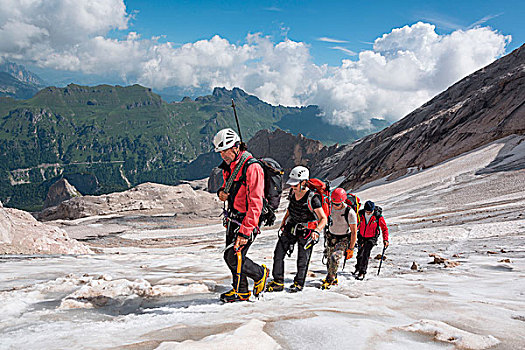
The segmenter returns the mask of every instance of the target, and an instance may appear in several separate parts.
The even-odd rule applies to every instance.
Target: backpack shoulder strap
[[[381,233],[381,229],[379,223],[380,218],[382,217],[382,213],[378,213],[377,210],[374,210],[373,216],[375,217],[376,221],[376,235],[374,236],[378,237]]]
[[[233,172],[230,176],[225,186],[224,192],[229,193],[231,187],[236,177],[240,170],[241,172],[241,168],[247,168],[243,166],[243,165],[248,158],[252,157],[250,153],[246,151],[245,151],[241,157]],[[244,169],[243,172],[245,172]]]
[[[315,191],[314,191],[310,189],[309,194],[308,192],[307,204],[310,211],[317,217],[317,216],[312,206],[312,200],[315,194],[316,194]]]
[[[319,220],[318,216],[314,209],[312,205],[312,201],[315,196],[317,195],[321,196],[315,191],[316,190],[310,189],[307,200],[308,209],[313,213],[317,220]],[[321,206],[322,204],[322,198],[320,198],[321,202]]]
[[[373,213],[373,215],[376,219],[378,223],[379,221],[379,220],[382,216],[382,209],[383,208],[379,207],[375,209]]]
[[[345,210],[344,217],[347,224],[349,224],[349,211],[351,210],[350,206],[347,206]]]
[[[241,182],[245,182],[246,178],[247,168],[252,164],[257,163],[261,164],[261,162],[259,160],[252,156],[246,160],[245,164],[243,167],[240,179]],[[261,166],[262,168],[262,165]]]

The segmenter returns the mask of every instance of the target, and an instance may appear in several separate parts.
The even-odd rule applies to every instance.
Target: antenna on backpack
[[[232,100],[232,106],[234,113],[235,118],[238,130],[238,132],[240,140],[240,148],[242,151],[247,150],[247,146],[246,145],[243,141],[240,127],[237,115],[236,108],[233,98]]]
[[[241,143],[243,143],[243,141],[240,127],[236,110],[236,108],[233,98],[232,101],[232,107],[233,109],[236,122]]]

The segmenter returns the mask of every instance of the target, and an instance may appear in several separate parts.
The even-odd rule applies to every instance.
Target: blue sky
[[[30,67],[51,84],[62,86],[71,83],[93,85],[105,83],[125,85],[138,83],[159,92],[174,91],[192,96],[211,92],[214,87],[239,87],[273,105],[300,106],[315,104],[320,107],[326,120],[336,125],[369,128],[371,118],[383,118],[393,123],[454,83],[522,45],[525,40],[525,2],[521,1],[290,1],[286,2],[236,1],[43,0],[26,1],[0,0],[0,59],[7,59]]]
[[[459,0],[423,1],[419,0],[405,1],[217,1],[157,1],[127,0],[126,4],[129,12],[135,15],[129,30],[135,30],[147,37],[165,34],[167,40],[180,44],[210,38],[217,34],[235,43],[243,43],[247,34],[259,32],[270,36],[277,41],[285,36],[295,41],[309,43],[315,63],[320,64],[338,65],[342,59],[356,59],[350,54],[370,49],[374,40],[378,37],[396,28],[422,21],[435,24],[437,33],[444,34],[460,29],[464,30],[476,25],[488,26],[506,35],[512,35],[512,43],[506,48],[508,52],[520,46],[525,40],[525,1],[463,1]],[[320,37],[346,41],[342,43],[319,41]]]

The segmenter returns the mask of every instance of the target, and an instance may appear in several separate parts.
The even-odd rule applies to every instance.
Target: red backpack
[[[331,213],[331,207],[330,188],[329,184],[321,180],[314,178],[307,181],[306,186],[311,190],[308,197],[307,203],[310,210],[317,217],[317,221],[312,222],[308,223],[308,229],[315,229],[319,223],[319,219],[316,214],[312,207],[311,200],[315,194],[320,194],[321,200],[322,208],[328,220],[329,220]],[[327,221],[326,229],[329,226]]]
[[[360,209],[360,204],[361,202],[358,196],[349,192],[347,192],[347,198],[345,201],[346,204],[355,211],[356,214],[358,214]],[[348,223],[348,214],[349,213],[345,212],[345,218]],[[359,222],[359,215],[357,215],[358,219],[358,224]]]

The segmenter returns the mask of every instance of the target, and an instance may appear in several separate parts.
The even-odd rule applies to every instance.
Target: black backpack
[[[259,163],[263,169],[264,175],[264,191],[263,208],[260,219],[260,222],[266,226],[270,226],[274,224],[276,218],[275,213],[279,205],[281,197],[283,185],[283,175],[284,173],[282,168],[278,162],[271,158],[265,158],[257,159],[253,157],[247,160],[243,168],[240,180],[245,183],[247,167],[254,163]]]

